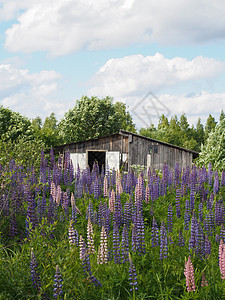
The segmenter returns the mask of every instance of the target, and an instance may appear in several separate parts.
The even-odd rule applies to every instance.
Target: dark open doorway
[[[88,151],[88,164],[90,168],[90,171],[92,171],[94,162],[97,162],[99,166],[99,170],[101,174],[101,172],[103,167],[105,171],[106,152],[104,151]]]

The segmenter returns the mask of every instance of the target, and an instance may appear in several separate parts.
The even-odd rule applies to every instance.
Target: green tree
[[[56,117],[54,113],[51,113],[49,117],[46,117],[43,125],[41,129],[41,138],[47,147],[47,148],[53,147],[61,143],[62,141],[60,138],[58,131],[58,123]]]
[[[145,128],[146,127],[140,128],[139,133],[139,134],[150,138],[157,139],[157,130],[155,126],[153,125],[155,124],[151,124],[149,127]]]
[[[225,112],[224,114],[223,110],[221,110],[220,119],[220,123],[225,117]]]
[[[201,145],[204,144],[204,127],[202,123],[201,124],[201,119],[199,118],[197,122],[196,128],[195,131],[195,139],[197,142],[197,146],[196,151],[200,151],[201,149]]]
[[[217,123],[216,122],[214,116],[213,118],[211,114],[210,113],[206,121],[205,130],[205,140],[207,139],[211,131],[215,129]]]
[[[23,138],[25,140],[31,140],[35,138],[35,131],[30,120],[16,112],[14,112],[9,109],[2,106],[0,106],[0,138],[3,140],[7,141],[12,140],[10,141],[15,141],[19,138]]]
[[[119,114],[120,125],[120,129],[126,130],[131,132],[136,133],[136,130],[135,125],[133,122],[133,120],[131,114],[127,111],[126,104],[121,102],[117,102],[114,104],[115,112]]]
[[[70,143],[98,137],[118,132],[121,127],[126,129],[131,127],[134,125],[131,122],[129,114],[123,115],[125,108],[123,105],[118,104],[114,105],[112,97],[108,97],[101,99],[94,97],[90,97],[84,96],[79,100],[77,100],[75,107],[71,109],[66,113],[64,118],[60,121],[59,126],[59,134],[62,139],[64,143]]]
[[[217,125],[216,125],[215,129],[210,132],[208,138],[205,143],[201,148],[201,151],[199,155],[198,163],[200,166],[204,165],[206,166],[211,162],[214,169],[220,170],[220,171],[224,169],[225,167],[225,119],[224,119]]]

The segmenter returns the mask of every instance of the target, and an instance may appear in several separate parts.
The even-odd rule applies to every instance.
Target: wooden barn
[[[108,163],[110,169],[114,168],[117,170],[122,166],[126,171],[130,165],[141,165],[149,168],[149,167],[162,170],[165,161],[173,169],[177,163],[182,167],[191,166],[194,158],[198,157],[198,152],[197,152],[180,147],[143,136],[129,132],[121,129],[118,133],[112,134],[105,136],[55,147],[54,152],[62,155],[69,150],[71,159],[76,170],[78,164],[81,169],[85,169],[88,164],[91,170],[95,160],[99,163],[100,169]]]

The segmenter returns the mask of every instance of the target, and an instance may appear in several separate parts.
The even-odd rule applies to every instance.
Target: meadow
[[[182,170],[177,164],[173,170],[165,164],[162,171],[148,169],[146,174],[137,168],[121,173],[114,170],[99,171],[97,164],[90,173],[89,167],[75,172],[68,152],[62,164],[61,158],[55,159],[52,149],[49,155],[41,154],[41,164],[39,169],[25,168],[11,160],[0,168],[0,299],[105,299],[109,300],[124,299],[225,299],[225,231],[224,227],[225,217],[224,201],[225,193],[225,172],[213,171],[211,164],[205,167],[199,168],[195,165]]]

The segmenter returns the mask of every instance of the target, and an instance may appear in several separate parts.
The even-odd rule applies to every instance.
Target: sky
[[[53,112],[59,120],[63,118],[65,113],[75,106],[77,100],[83,96],[112,97],[114,102],[120,101],[125,103],[138,129],[158,123],[161,113],[170,118],[175,115],[179,116],[185,112],[190,124],[196,125],[198,118],[204,124],[210,113],[218,122],[221,111],[225,109],[225,2],[221,0],[170,0],[151,1],[147,0],[100,0],[96,1],[84,0],[0,0],[0,104],[31,119],[39,116],[43,120]]]

